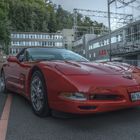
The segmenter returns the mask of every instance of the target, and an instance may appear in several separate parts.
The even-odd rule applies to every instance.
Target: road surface
[[[79,117],[67,118],[67,119],[52,117],[44,118],[40,118],[35,115],[32,111],[30,104],[26,99],[14,93],[10,93],[13,97],[7,130],[6,136],[6,140],[139,140],[140,138],[140,108],[126,109],[124,110],[107,113],[92,115],[85,116],[83,117]],[[8,95],[1,93],[0,96],[0,116],[2,113],[2,111],[4,107],[4,104]]]

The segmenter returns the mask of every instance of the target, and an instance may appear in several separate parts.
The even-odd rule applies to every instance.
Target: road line
[[[7,99],[6,100],[6,101],[2,114],[0,121],[0,140],[5,140],[6,139],[6,135],[7,131],[8,123],[10,112],[11,105],[12,101],[12,95],[8,95]]]

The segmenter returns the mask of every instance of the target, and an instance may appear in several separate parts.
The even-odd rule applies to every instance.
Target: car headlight
[[[76,92],[64,92],[66,93],[61,93],[60,97],[61,96],[63,98],[71,100],[82,101],[86,101],[87,99],[86,95],[84,93]]]

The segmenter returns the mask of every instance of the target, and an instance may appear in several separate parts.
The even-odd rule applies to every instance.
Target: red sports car
[[[140,105],[140,71],[138,68],[125,64],[109,62],[110,63],[96,63],[90,62],[86,59],[79,55],[68,50],[56,48],[28,48],[23,50],[16,56],[12,56],[8,58],[6,63],[3,65],[1,73],[1,86],[4,91],[8,90],[16,92],[24,96],[31,101],[32,107],[35,113],[40,116],[46,116],[50,115],[51,110],[55,110],[68,113],[83,114],[87,114],[115,110],[119,109],[132,107]]]

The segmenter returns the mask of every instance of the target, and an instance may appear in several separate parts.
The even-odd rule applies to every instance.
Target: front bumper
[[[119,95],[123,97],[119,100],[93,100],[79,101],[75,101],[63,99],[58,97],[59,99],[60,100],[50,102],[50,107],[55,110],[68,113],[81,114],[90,114],[94,113],[105,112],[117,110],[121,109],[134,107],[139,106],[140,106],[140,100],[138,101],[132,102],[130,96],[131,93],[136,91],[140,89],[135,87],[125,88],[120,87],[116,89],[112,89],[118,92],[118,96]]]
[[[88,101],[84,102],[80,102],[64,101],[58,101],[57,103],[53,103],[53,104],[52,108],[58,111],[60,111],[69,113],[82,114],[88,114],[101,112],[105,112],[110,111],[117,110],[125,108],[129,108],[133,107],[140,106],[140,101],[134,102],[125,101],[115,102],[106,102],[108,101],[104,102],[103,101],[97,102],[92,102]]]

